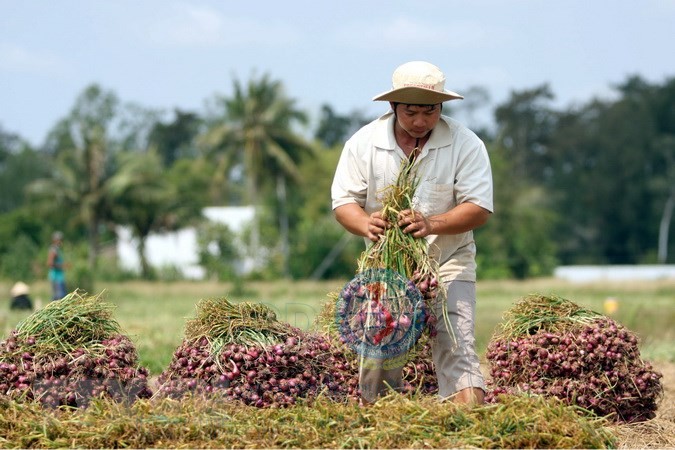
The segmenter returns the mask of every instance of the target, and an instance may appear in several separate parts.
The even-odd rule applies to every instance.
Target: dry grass
[[[630,449],[655,448],[675,448],[675,364],[668,363],[657,366],[664,374],[666,393],[656,418],[644,423],[617,426],[581,415],[574,409],[540,399],[514,398],[504,405],[493,405],[472,409],[461,408],[451,404],[440,404],[432,397],[409,398],[397,394],[384,398],[368,409],[354,404],[337,404],[327,400],[316,402],[311,408],[302,405],[286,409],[260,409],[229,403],[216,399],[188,398],[179,402],[166,399],[161,401],[141,400],[130,406],[97,400],[88,410],[44,410],[39,405],[0,402],[0,447],[37,448],[119,448],[452,448],[617,448]]]
[[[471,409],[448,403],[439,405],[438,401],[430,397],[410,398],[393,394],[366,408],[353,404],[334,403],[327,399],[313,403],[311,407],[301,405],[285,409],[259,409],[212,399],[196,398],[181,400],[139,401],[130,407],[103,401],[96,402],[85,411],[45,411],[35,405],[0,404],[0,446],[27,448],[81,447],[88,448],[410,448],[610,448],[616,445],[615,439],[603,420],[584,416],[579,410],[539,398],[513,397],[499,405],[489,405]]]

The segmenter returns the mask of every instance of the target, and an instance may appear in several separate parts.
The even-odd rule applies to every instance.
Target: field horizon
[[[264,304],[276,313],[278,320],[304,330],[311,329],[324,306],[335,297],[349,280],[295,281],[282,280],[278,281],[252,281],[239,284],[205,281],[146,282],[142,281],[114,282],[98,282],[90,295],[100,295],[102,300],[114,305],[113,316],[120,324],[122,329],[136,344],[142,364],[156,374],[167,365],[175,348],[183,341],[185,322],[194,316],[197,303],[203,299],[225,298],[233,302],[251,302]],[[480,280],[477,284],[476,341],[479,354],[483,354],[495,328],[502,320],[503,314],[524,296],[535,294],[562,297],[594,311],[606,314],[638,335],[641,341],[641,350],[645,359],[675,362],[675,329],[675,280],[577,283],[551,278],[539,278],[524,281],[512,280]],[[9,294],[6,303],[0,310],[0,329],[4,339],[19,321],[27,317],[29,312],[9,311]],[[49,298],[49,285],[45,282],[36,282],[31,287],[31,293],[36,309],[46,304],[45,298]],[[9,292],[11,283],[0,282],[0,291]],[[607,309],[612,302],[612,310]]]

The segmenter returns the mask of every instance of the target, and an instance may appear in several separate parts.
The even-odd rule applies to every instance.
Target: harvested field
[[[532,292],[555,292],[596,310],[602,310],[603,300],[611,295],[619,298],[620,305],[616,318],[641,336],[643,354],[663,376],[664,397],[659,404],[655,418],[645,422],[620,425],[579,413],[578,409],[539,398],[511,398],[509,402],[471,409],[458,408],[451,404],[440,404],[434,397],[411,393],[386,397],[373,406],[364,408],[353,402],[337,402],[320,398],[311,405],[302,402],[286,408],[258,408],[216,398],[189,397],[178,400],[167,398],[140,399],[131,404],[96,399],[85,409],[46,409],[38,403],[0,399],[0,448],[113,448],[224,448],[445,448],[449,447],[500,448],[675,448],[675,360],[672,344],[672,325],[675,288],[673,282],[619,286],[578,286],[544,281],[526,284],[501,282],[483,283],[477,336],[483,350],[502,314],[515,299]],[[227,285],[187,284],[124,284],[107,286],[106,299],[116,304],[115,317],[137,346],[141,364],[151,366],[149,384],[153,391],[157,390],[157,377],[170,361],[172,352],[181,344],[186,319],[193,316],[197,300],[227,294]],[[248,295],[235,301],[262,301],[279,313],[281,319],[305,329],[326,301],[326,293],[335,291],[342,283],[318,284],[252,284]],[[21,317],[10,315],[4,318],[5,338]]]

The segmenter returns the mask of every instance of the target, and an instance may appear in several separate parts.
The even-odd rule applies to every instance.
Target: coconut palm
[[[114,200],[113,217],[116,223],[130,226],[132,233],[138,240],[138,250],[142,276],[147,279],[153,277],[152,269],[148,263],[145,250],[147,239],[152,232],[159,233],[177,230],[185,226],[199,223],[202,219],[201,210],[204,205],[198,200],[190,189],[183,189],[184,185],[175,183],[176,177],[172,175],[173,167],[167,171],[162,165],[162,157],[154,147],[147,151],[141,152],[126,151],[118,154],[119,168],[109,181],[109,190]]]
[[[275,180],[279,202],[282,258],[287,258],[288,241],[287,226],[288,221],[285,211],[285,187],[288,180],[300,182],[298,163],[302,154],[313,154],[313,147],[292,128],[297,124],[306,124],[308,120],[306,115],[295,107],[295,101],[285,97],[281,82],[272,80],[266,75],[258,79],[251,79],[245,87],[239,80],[234,80],[234,92],[231,98],[223,98],[219,99],[224,110],[221,116],[212,122],[202,140],[218,167],[217,175],[220,182],[228,178],[229,171],[239,164],[243,169],[248,200],[256,209],[256,217],[252,224],[250,248],[254,258],[258,260],[260,253],[260,238],[259,211],[261,186],[268,180]]]
[[[186,202],[177,191],[177,187],[166,178],[161,159],[157,152],[152,150],[147,152],[125,152],[118,154],[119,168],[111,178],[109,184],[109,190],[114,200],[113,215],[116,223],[128,225],[138,242],[138,250],[142,277],[149,280],[154,276],[146,257],[146,241],[151,232],[173,231],[189,221],[189,217],[199,217],[199,209],[194,202]]]
[[[54,169],[52,177],[34,181],[28,190],[42,203],[42,211],[58,213],[68,212],[74,224],[82,224],[87,228],[89,250],[88,265],[90,269],[94,269],[96,264],[101,227],[109,217],[111,201],[107,191],[107,182],[113,171],[111,163],[112,143],[108,131],[117,109],[118,99],[113,93],[104,91],[97,85],[91,85],[79,96],[69,116],[59,122],[52,132],[47,147],[55,154]]]

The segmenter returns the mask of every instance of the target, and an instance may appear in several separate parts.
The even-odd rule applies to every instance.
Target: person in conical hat
[[[29,295],[29,289],[28,285],[21,281],[19,281],[14,284],[10,290],[11,300],[10,305],[10,309],[15,310],[32,310],[33,306],[32,301]]]
[[[440,267],[441,286],[446,290],[447,308],[452,329],[448,330],[444,320],[438,320],[436,336],[432,339],[432,350],[440,397],[464,403],[483,403],[485,387],[474,342],[474,321],[476,298],[476,245],[472,231],[485,224],[493,211],[493,188],[490,162],[485,145],[470,129],[443,113],[443,103],[461,100],[463,96],[446,88],[446,76],[440,68],[426,61],[409,61],[393,71],[391,88],[375,96],[372,100],[387,102],[389,111],[360,129],[346,141],[337,165],[331,189],[332,205],[336,219],[347,231],[364,238],[366,244],[378,241],[387,227],[397,226],[414,237],[426,239]],[[414,209],[400,211],[397,223],[387,223],[382,216],[382,192],[395,183],[401,167],[409,161],[417,165],[420,182],[414,197]],[[402,389],[402,366],[375,361],[372,365],[363,364],[360,373],[360,389],[365,403],[373,402],[391,388]]]

